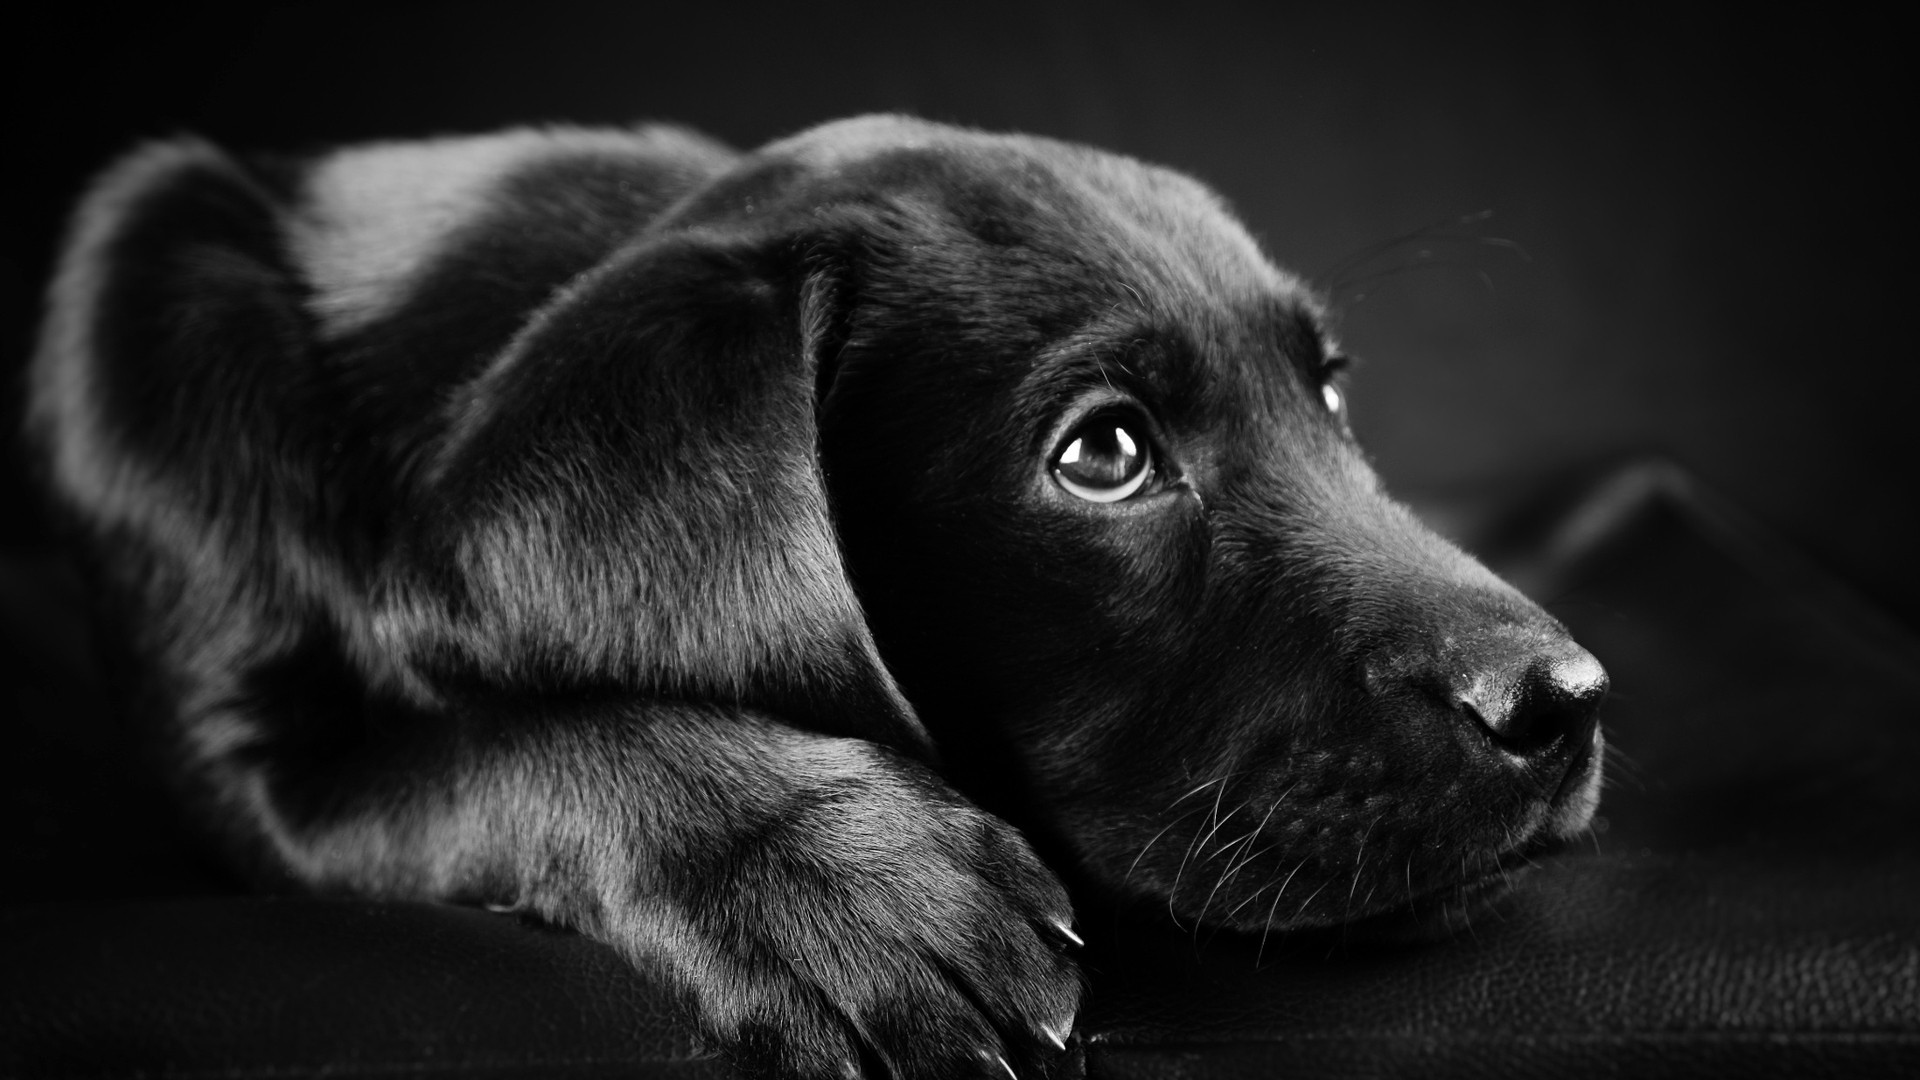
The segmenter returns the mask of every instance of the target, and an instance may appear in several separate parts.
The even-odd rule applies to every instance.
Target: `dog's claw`
[[[1055,920],[1052,924],[1056,931],[1076,947],[1084,947],[1085,942],[1071,927],[1066,920]]]
[[[1057,1030],[1043,1024],[1040,1029],[1045,1038],[1058,1049],[1065,1050],[1067,1045],[1066,1038],[1071,1032],[1071,1017]]]
[[[1012,1067],[1001,1054],[996,1053],[991,1056],[1001,1067],[1012,1080],[1019,1080],[1018,1075]]]

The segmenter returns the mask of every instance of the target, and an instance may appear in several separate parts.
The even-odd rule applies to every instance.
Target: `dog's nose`
[[[1607,674],[1596,658],[1576,644],[1563,639],[1546,646],[1513,647],[1516,643],[1466,650],[1472,661],[1462,670],[1450,671],[1446,686],[1450,705],[1484,728],[1504,750],[1528,757],[1568,755],[1591,740],[1608,684]]]

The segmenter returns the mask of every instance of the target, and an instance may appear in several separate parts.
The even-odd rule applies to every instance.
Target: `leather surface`
[[[7,1075],[377,1076],[394,1073],[486,1077],[725,1076],[717,1061],[697,1060],[674,1003],[606,948],[572,934],[525,924],[510,916],[433,905],[314,899],[207,898],[22,907],[0,912],[0,963],[8,972],[7,1056],[0,1059]]]
[[[1696,499],[1656,475],[1644,506],[1584,535],[1577,508],[1509,546],[1507,564],[1610,667],[1616,691],[1606,710],[1613,780],[1591,845],[1542,858],[1497,910],[1454,939],[1415,947],[1365,943],[1349,933],[1269,941],[1181,931],[1142,913],[1083,913],[1091,991],[1079,1028],[1088,1074],[1103,1077],[1920,1075],[1920,667],[1913,637],[1703,493]],[[146,816],[153,811],[104,735],[79,713],[35,711],[87,699],[93,688],[59,642],[59,612],[12,609],[8,626],[18,641],[8,681],[38,742],[6,772],[25,828],[9,842],[9,864],[27,875],[0,916],[0,1072],[68,1076],[726,1075],[696,1055],[667,997],[604,950],[575,936],[476,911],[334,900],[262,900],[224,896]],[[8,602],[35,593],[15,575]]]
[[[1315,942],[1268,949],[1259,965],[1251,943],[1211,944],[1197,963],[1191,940],[1130,941],[1126,958],[1107,961],[1087,1028],[1091,1032],[1090,1069],[1102,1076],[1239,1075],[1371,1076],[1802,1075],[1819,1066],[1850,1075],[1891,1054],[1919,1055],[1920,943],[1914,932],[1914,898],[1920,895],[1920,861],[1905,857],[1823,866],[1735,857],[1591,855],[1551,861],[1532,873],[1501,912],[1458,940],[1414,950]]]

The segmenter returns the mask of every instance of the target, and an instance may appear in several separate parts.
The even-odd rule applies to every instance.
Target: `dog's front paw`
[[[833,739],[806,760],[775,804],[718,848],[672,868],[675,925],[666,932],[666,957],[692,988],[701,1028],[746,1070],[770,1076],[919,1078],[1048,1074],[1061,1056],[1076,1013],[1081,983],[1067,951],[1075,938],[1066,891],[1014,829],[960,799],[929,772],[868,745]]]

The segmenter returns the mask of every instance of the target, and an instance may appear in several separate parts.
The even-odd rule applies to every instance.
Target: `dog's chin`
[[[1390,945],[1431,943],[1455,937],[1486,917],[1498,915],[1512,896],[1515,886],[1536,870],[1531,853],[1511,856],[1481,876],[1426,895],[1400,907],[1367,916],[1330,929],[1345,942]]]

